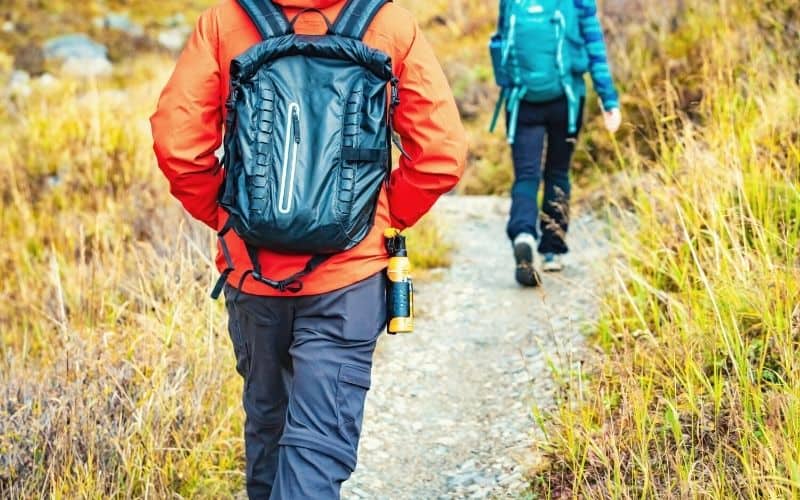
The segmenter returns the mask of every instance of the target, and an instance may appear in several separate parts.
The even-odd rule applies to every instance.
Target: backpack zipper
[[[294,107],[292,113],[292,119],[294,135],[294,140],[296,144],[300,144],[301,141],[300,136],[300,132],[299,107]]]
[[[288,109],[284,144],[283,159],[279,197],[278,209],[280,213],[287,214],[291,212],[292,207],[298,148],[301,141],[300,132],[300,110],[298,102],[291,102]],[[291,163],[290,160],[290,148],[291,150]]]

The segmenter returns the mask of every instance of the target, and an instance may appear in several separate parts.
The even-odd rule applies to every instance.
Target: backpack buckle
[[[279,282],[276,287],[280,292],[285,293],[283,292],[297,293],[301,292],[303,288],[303,283],[298,279],[290,279]]]
[[[234,110],[237,99],[238,101],[239,91],[239,83],[234,83],[229,95],[229,97],[226,103],[226,108],[230,111]]]
[[[394,76],[390,82],[391,86],[391,106],[394,108],[400,104],[399,91],[398,85],[400,81]]]

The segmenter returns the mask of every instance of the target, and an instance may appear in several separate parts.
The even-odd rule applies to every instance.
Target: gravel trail
[[[373,371],[373,387],[369,393],[357,471],[343,488],[344,499],[394,499],[514,498],[526,488],[524,473],[537,460],[530,447],[536,433],[531,410],[534,405],[547,409],[552,403],[554,386],[550,363],[563,367],[576,363],[585,350],[582,328],[597,315],[597,283],[608,253],[602,223],[590,217],[576,217],[568,237],[572,250],[564,274],[546,275],[543,289],[521,289],[513,280],[514,261],[504,231],[509,200],[503,198],[444,196],[434,210],[448,238],[456,244],[452,267],[437,278],[417,285],[417,331],[411,336],[382,338]]]

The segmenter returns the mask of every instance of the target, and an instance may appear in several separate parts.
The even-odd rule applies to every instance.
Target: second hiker
[[[613,83],[595,0],[501,0],[498,30],[490,44],[496,79],[502,90],[492,124],[492,130],[505,103],[508,139],[512,147],[515,180],[512,190],[512,203],[507,233],[512,242],[516,264],[515,278],[523,286],[538,286],[541,282],[541,271],[561,271],[563,267],[561,256],[568,252],[566,237],[569,224],[570,164],[581,125],[586,91],[583,75],[588,71],[602,103],[606,128],[613,133],[619,128],[621,121],[618,96]],[[539,190],[543,180],[544,194],[540,213],[538,203]]]

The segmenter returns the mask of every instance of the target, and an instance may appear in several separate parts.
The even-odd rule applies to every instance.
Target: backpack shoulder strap
[[[507,28],[509,4],[508,0],[500,0],[499,5],[498,11],[498,15],[497,32],[502,34]]]
[[[285,35],[293,31],[291,26],[282,9],[270,0],[238,0],[239,5],[242,7],[256,26],[263,39],[272,38],[278,36]]]
[[[360,40],[362,39],[374,18],[384,5],[393,0],[348,0],[333,26],[332,31],[334,34]]]

